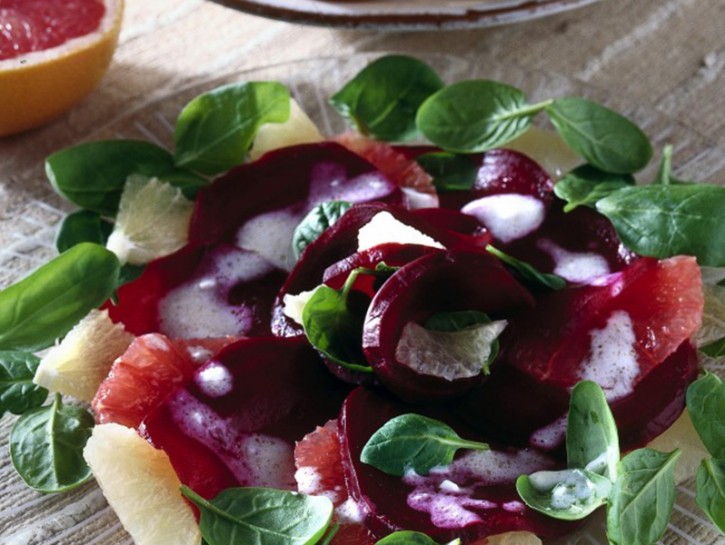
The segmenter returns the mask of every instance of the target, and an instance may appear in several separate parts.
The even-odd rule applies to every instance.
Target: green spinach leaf
[[[342,116],[346,118],[359,132],[383,141],[403,141],[415,138],[418,134],[415,122],[416,112],[425,99],[443,87],[444,83],[430,66],[415,58],[399,55],[390,55],[379,59],[369,64],[339,91],[331,97],[330,102]]]
[[[673,147],[670,145],[666,145],[663,150],[662,160],[656,176],[653,182],[655,184],[667,185],[672,184],[683,184],[690,183],[677,179],[672,172],[672,157]]]
[[[711,373],[707,373],[689,386],[686,396],[686,402],[689,414],[693,424],[709,453],[718,460],[725,460],[725,384],[718,376]]]
[[[488,450],[490,446],[480,442],[464,440],[451,428],[442,422],[417,414],[410,413],[401,415],[390,420],[374,433],[367,442],[361,453],[361,461],[391,475],[403,476],[410,469],[421,475],[427,475],[435,466],[445,466],[451,463],[457,450],[461,449]]]
[[[522,134],[530,127],[533,116],[545,108],[551,101],[533,105],[529,105],[523,92],[506,84],[485,80],[472,80],[460,82],[447,86],[431,96],[421,105],[416,118],[417,125],[422,134],[433,143],[447,151],[462,153],[481,152],[500,146]]]
[[[184,169],[174,166],[173,158],[168,151],[148,142],[128,140],[85,142],[84,143],[55,153],[48,157],[45,165],[47,177],[55,189],[69,201],[83,208],[94,211],[104,216],[115,216],[122,191],[128,177],[134,173],[151,177],[155,176],[183,189],[186,194],[192,194],[200,187],[206,184],[206,180]]]
[[[469,157],[448,152],[432,152],[420,155],[416,159],[417,163],[429,174],[433,177],[433,183],[437,191],[442,192],[471,190],[475,184],[479,168]]]
[[[725,533],[725,461],[721,460],[707,459],[709,460],[703,460],[698,470],[696,480],[696,502],[718,528],[721,532]]]
[[[264,488],[233,488],[222,491],[211,501],[205,499],[183,484],[181,490],[184,496],[195,504],[200,510],[200,531],[205,541],[210,545],[251,544],[280,545],[313,545],[321,539],[330,522],[333,506],[329,499],[319,496],[309,496],[289,491]]]
[[[47,390],[33,383],[33,378],[41,359],[30,353],[10,351],[0,351],[0,418],[7,411],[19,415],[24,413],[43,404],[48,395]]]
[[[91,433],[94,421],[90,413],[83,408],[62,404],[60,394],[56,394],[53,405],[38,408],[24,414],[17,420],[11,431],[10,438],[10,448],[11,460],[16,470],[27,485],[36,490],[46,493],[64,492],[78,486],[91,478],[91,471],[83,457],[83,449]]]
[[[591,164],[603,171],[622,174],[637,172],[646,166],[652,157],[653,150],[648,138],[639,127],[623,116],[606,107],[583,98],[570,97],[554,100],[545,110],[557,131],[564,141]]]
[[[266,123],[281,123],[286,121],[290,114],[290,96],[287,88],[276,82],[244,82],[223,86],[196,97],[185,106],[176,121],[175,136],[176,151],[174,158],[176,165],[209,175],[220,173],[243,162],[260,126]]]
[[[680,452],[676,450],[671,453],[662,453],[646,448],[633,451],[623,458],[618,467],[618,476],[611,493],[607,516],[607,537],[612,545],[652,545],[660,539],[667,528],[674,504],[675,488],[673,469]]]
[[[725,337],[723,337],[706,345],[701,347],[700,351],[712,358],[720,358],[725,356]]]
[[[596,202],[617,190],[634,184],[634,178],[629,174],[621,175],[608,173],[590,165],[582,165],[568,173],[554,185],[554,192],[557,197],[567,202],[564,208],[565,213],[583,205],[595,208]]]
[[[311,210],[294,230],[292,242],[294,257],[298,259],[305,247],[313,242],[328,228],[338,220],[352,207],[352,203],[344,201],[329,201],[316,206]]]
[[[434,314],[427,319],[425,323],[425,328],[430,330],[448,332],[455,332],[479,325],[490,323],[491,321],[490,317],[485,313],[477,311],[454,311],[452,312],[443,312]]]
[[[413,531],[397,531],[377,541],[375,545],[438,545],[438,543],[425,534]],[[460,539],[456,539],[446,544],[447,545],[460,545]]]
[[[542,273],[529,264],[515,258],[488,244],[486,250],[500,260],[527,284],[530,286],[555,290],[563,289],[567,284],[565,279],[557,275],[548,273]]]
[[[56,237],[56,247],[60,254],[81,242],[93,242],[101,245],[105,244],[114,226],[109,222],[105,220],[96,212],[89,210],[78,210],[67,215],[63,221]]]
[[[725,265],[725,187],[708,184],[689,184],[685,185],[655,185],[627,187],[619,190],[597,202],[596,209],[612,222],[623,243],[632,250],[642,255],[663,258],[684,254],[696,256],[700,265],[717,267]]]
[[[120,265],[115,255],[101,246],[91,243],[80,243],[38,269],[24,279],[0,292],[0,350],[25,350],[32,351],[50,346],[57,338],[65,334],[92,309],[97,307],[111,296],[117,284]]]
[[[566,446],[568,467],[574,469],[585,469],[615,481],[617,476],[617,465],[620,459],[619,439],[616,424],[602,389],[597,383],[590,381],[581,381],[572,390],[567,421]]]
[[[612,489],[612,484],[609,479],[597,473],[581,469],[570,469],[558,471],[541,471],[528,475],[521,475],[516,482],[517,491],[526,504],[533,509],[551,517],[562,520],[580,520],[586,517],[605,504]]]

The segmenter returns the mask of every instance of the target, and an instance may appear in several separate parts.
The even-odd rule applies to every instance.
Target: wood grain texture
[[[37,240],[39,256],[51,255],[46,224],[57,220],[67,207],[47,186],[41,175],[43,158],[51,152],[80,141],[130,112],[186,87],[222,74],[290,60],[362,52],[400,51],[414,53],[446,53],[469,58],[479,66],[506,63],[583,80],[604,96],[624,96],[630,104],[653,108],[697,132],[717,150],[725,147],[725,39],[723,35],[725,0],[605,0],[574,11],[511,26],[452,32],[392,33],[307,27],[247,15],[204,0],[128,0],[120,45],[111,68],[98,89],[81,104],[48,126],[0,141],[0,239],[7,248],[17,239],[27,246]],[[130,541],[92,482],[69,495],[45,498],[25,488],[10,466],[7,454],[7,436],[15,417],[6,414],[0,425],[0,545],[128,545]],[[713,533],[695,505],[687,486],[681,489],[671,530],[662,542],[668,545],[723,545],[725,540]],[[705,151],[702,157],[690,156],[684,171],[695,174],[699,165],[720,177],[725,170],[723,154]],[[0,268],[0,288],[30,266],[23,259],[24,247]],[[30,196],[42,202],[18,222],[19,211]]]

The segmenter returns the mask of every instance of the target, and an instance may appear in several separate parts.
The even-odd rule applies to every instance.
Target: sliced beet
[[[143,432],[157,448],[165,450],[182,482],[207,498],[230,486],[265,486],[275,488],[295,488],[293,445],[311,430],[337,415],[349,388],[338,382],[328,373],[315,352],[301,339],[268,338],[242,339],[226,348],[197,370],[188,385],[172,392],[161,405],[145,418],[142,425]]]
[[[360,507],[368,528],[379,537],[401,529],[423,532],[441,544],[460,537],[465,544],[491,535],[511,531],[531,531],[542,537],[561,535],[573,531],[578,525],[548,518],[531,510],[521,502],[514,485],[517,475],[556,467],[556,461],[533,449],[517,450],[492,444],[489,452],[459,451],[452,465],[442,470],[433,470],[430,475],[423,477],[410,474],[401,478],[386,474],[360,461],[360,454],[371,435],[390,419],[405,413],[415,412],[445,422],[466,439],[487,442],[486,437],[474,431],[444,410],[406,405],[390,397],[365,388],[358,388],[349,395],[344,404],[339,420],[342,460],[348,492]]]
[[[251,219],[269,213],[279,213],[285,211],[299,219],[318,203],[333,200],[344,200],[356,203],[378,201],[401,204],[403,198],[400,189],[360,156],[335,143],[325,142],[288,147],[270,152],[258,160],[235,168],[199,192],[190,228],[190,241],[206,243],[222,240],[233,243],[240,228]]]
[[[118,304],[107,306],[111,319],[116,322],[122,322],[131,333],[139,335],[151,332],[160,332],[174,338],[268,335],[272,303],[287,274],[259,255],[230,245],[220,244],[211,246],[189,245],[169,256],[155,260],[149,264],[139,278],[118,289]]]
[[[513,278],[496,259],[486,253],[451,250],[426,255],[401,268],[387,280],[377,292],[368,310],[363,331],[363,346],[367,359],[381,381],[404,400],[426,402],[458,395],[481,381],[482,374],[464,378],[445,378],[431,374],[422,374],[401,361],[396,353],[406,325],[412,322],[421,325],[434,314],[458,311],[477,311],[487,313],[491,319],[503,319],[520,308],[533,306],[532,295]]]
[[[461,412],[486,429],[498,430],[498,437],[518,444],[532,440],[540,446],[559,448],[563,439],[563,421],[571,388],[582,379],[596,380],[603,387],[614,412],[624,448],[633,448],[654,437],[674,421],[684,408],[684,390],[697,375],[697,359],[688,340],[700,324],[703,302],[699,269],[694,258],[680,257],[666,260],[641,259],[623,271],[601,278],[594,285],[572,286],[540,297],[534,310],[514,319],[502,337],[502,354],[488,381],[480,386],[461,403]]]

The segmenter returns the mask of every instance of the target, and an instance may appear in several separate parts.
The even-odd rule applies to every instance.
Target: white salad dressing
[[[226,298],[229,291],[235,284],[255,280],[274,270],[273,265],[256,253],[236,250],[215,254],[205,272],[170,291],[159,303],[158,307],[160,327],[161,332],[173,338],[193,338],[234,336],[246,333],[253,327],[253,310],[243,305],[230,305]]]
[[[554,273],[572,282],[583,283],[600,276],[605,275],[610,273],[609,265],[606,259],[599,254],[583,252],[584,253],[571,252],[559,246],[552,241],[547,239],[542,239],[536,244],[539,248],[547,252],[551,256],[555,263]]]
[[[281,269],[290,271],[294,263],[291,241],[296,227],[305,215],[288,208],[264,213],[250,219],[241,226],[236,234],[235,244],[239,247],[256,252]]]
[[[471,215],[483,223],[496,239],[504,243],[508,243],[521,238],[535,231],[542,223],[545,217],[545,207],[542,201],[532,196],[510,193],[489,196],[474,200],[465,205],[460,211],[466,214]]]
[[[535,431],[529,439],[529,443],[533,446],[545,450],[550,450],[555,448],[561,444],[565,437],[567,421],[567,416],[563,415],[550,424]]]
[[[595,491],[595,485],[588,479],[584,473],[576,470],[564,470],[562,471],[543,471],[534,473],[529,476],[529,480],[534,489],[542,493],[551,492],[551,506],[555,509],[564,510],[568,509],[577,503],[589,499]]]
[[[406,187],[401,188],[406,200],[407,208],[412,210],[424,208],[437,208],[440,204],[438,195],[419,191],[415,189]]]
[[[444,249],[443,245],[429,236],[412,227],[401,222],[394,218],[392,214],[384,211],[377,214],[367,223],[359,229],[358,236],[358,252],[386,243],[415,244],[437,248]]]
[[[210,397],[221,397],[226,395],[232,391],[234,387],[234,379],[232,374],[226,366],[216,361],[211,361],[198,373],[196,374],[194,379],[201,392]]]
[[[631,393],[640,370],[637,357],[636,347],[637,343],[632,320],[627,312],[619,310],[612,313],[603,329],[596,329],[590,332],[591,344],[588,358],[581,363],[579,380],[590,380],[599,384],[602,388],[608,401],[614,401]]]

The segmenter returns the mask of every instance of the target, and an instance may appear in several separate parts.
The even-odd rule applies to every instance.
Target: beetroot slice
[[[117,305],[107,305],[111,319],[115,322],[121,322],[132,334],[139,335],[152,332],[161,332],[172,338],[186,337],[247,336],[268,335],[271,307],[275,294],[286,278],[286,273],[255,253],[224,244],[209,246],[188,245],[172,255],[152,261],[138,279],[119,288]],[[191,331],[186,318],[212,311],[217,313],[217,320],[210,323],[220,331]],[[225,316],[224,326],[218,318],[221,315]]]
[[[679,257],[660,261],[642,258],[623,271],[602,278],[593,285],[570,287],[540,297],[534,310],[514,319],[502,337],[502,355],[489,380],[462,403],[462,412],[488,429],[498,429],[502,437],[510,441],[526,442],[535,431],[535,444],[556,448],[562,444],[563,423],[554,421],[566,413],[570,389],[580,380],[591,379],[602,385],[614,411],[624,448],[632,448],[653,437],[672,423],[684,407],[683,392],[697,374],[697,360],[688,340],[700,324],[703,302],[699,269],[693,258]]]
[[[316,353],[303,341],[298,339],[256,338],[241,340],[228,346],[196,371],[190,382],[172,392],[161,405],[145,418],[142,425],[143,432],[157,448],[165,450],[182,482],[208,499],[229,486],[261,486],[292,489],[295,485],[293,453],[294,443],[311,430],[337,415],[349,388],[335,380],[325,369]]]
[[[371,435],[390,419],[401,414],[414,412],[443,421],[467,439],[486,442],[486,438],[473,431],[444,410],[409,406],[384,395],[362,387],[352,392],[345,401],[339,421],[342,459],[348,491],[363,512],[366,526],[379,537],[401,529],[423,532],[441,544],[458,537],[465,543],[507,531],[528,530],[542,536],[562,535],[575,529],[577,525],[548,518],[529,509],[519,499],[514,484],[517,475],[555,467],[555,462],[538,451],[509,449],[492,445],[492,452],[474,453],[470,451],[458,451],[453,465],[441,472],[434,471],[427,477],[406,476],[402,478],[386,474],[360,461],[361,451]],[[480,462],[467,465],[460,460],[472,454]]]
[[[403,198],[400,189],[365,160],[336,143],[325,142],[294,146],[273,151],[254,162],[236,167],[199,192],[189,234],[191,241],[207,243],[222,240],[233,242],[239,228],[252,218],[271,212],[286,212],[300,219],[318,203],[334,200],[344,200],[356,203],[374,201],[402,204]]]
[[[478,311],[486,313],[493,319],[500,319],[521,308],[533,306],[533,297],[496,259],[486,253],[457,250],[427,254],[401,268],[387,280],[376,294],[368,310],[363,330],[363,349],[369,362],[382,382],[404,400],[425,402],[459,395],[482,380],[482,375],[451,380],[419,373],[398,360],[396,351],[406,324],[413,322],[423,325],[430,316],[442,312],[465,311]]]

